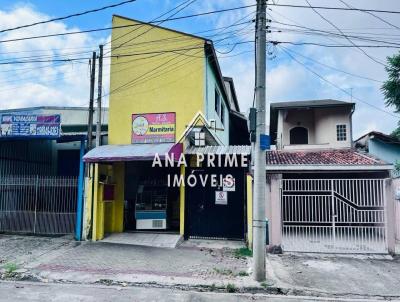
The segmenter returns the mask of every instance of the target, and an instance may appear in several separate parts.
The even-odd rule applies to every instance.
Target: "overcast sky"
[[[385,63],[386,57],[400,51],[393,48],[364,48],[365,54],[356,48],[330,48],[319,46],[282,44],[269,47],[267,67],[267,101],[289,101],[329,98],[350,101],[352,92],[356,106],[354,117],[354,139],[371,129],[389,133],[395,128],[398,120],[392,108],[385,108],[380,86],[386,78],[384,66],[376,61]],[[73,63],[0,64],[0,109],[46,105],[87,106],[89,91],[88,65],[86,60]],[[252,104],[254,87],[254,46],[250,43],[237,44],[233,49],[233,43],[254,40],[253,24],[248,23],[228,29],[213,38],[229,37],[222,42],[215,43],[219,56],[223,74],[234,78],[241,108],[245,113]],[[29,36],[105,27],[110,26],[113,13],[145,21],[155,18],[184,1],[170,0],[139,0],[118,8],[71,19],[0,34],[0,40]],[[272,21],[268,41],[310,42],[322,44],[351,45],[346,39],[328,35],[320,36],[303,32],[305,27],[338,33],[336,28],[310,9],[293,8],[270,6],[268,10],[269,17]],[[0,44],[0,63],[28,56],[58,55],[62,57],[89,57],[92,50],[109,39],[110,32],[74,35]],[[337,11],[317,10],[324,17],[347,34],[358,37],[365,40],[352,39],[356,45],[376,44],[385,45],[381,41],[400,44],[400,19],[398,14],[375,14],[392,25],[366,13]],[[0,13],[0,29],[4,29],[111,4],[119,0],[99,0],[17,1],[1,0]],[[254,16],[255,7],[183,20],[166,22],[161,25],[190,33],[229,26],[238,21],[242,23]],[[198,0],[178,14],[185,15],[219,9],[255,4],[255,0]],[[400,11],[400,2],[396,0],[373,1],[369,0],[344,0],[349,5],[360,8]],[[313,5],[345,7],[343,3],[338,0],[308,0]],[[274,0],[279,4],[294,4],[307,5],[306,0]],[[104,93],[108,93],[108,69],[106,69]],[[381,42],[369,41],[365,39],[376,40]],[[288,51],[295,59],[289,56]]]

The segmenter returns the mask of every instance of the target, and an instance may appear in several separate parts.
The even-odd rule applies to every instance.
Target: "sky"
[[[397,48],[363,48],[365,53],[354,47],[333,48],[316,45],[269,44],[267,58],[267,102],[286,101],[297,101],[311,99],[334,99],[356,102],[356,110],[353,117],[355,139],[368,131],[374,130],[389,133],[397,126],[400,114],[385,106],[380,87],[387,77],[384,67],[386,57],[399,52]],[[87,106],[89,95],[89,67],[87,59],[98,46],[110,40],[110,31],[99,32],[5,43],[0,42],[0,63],[22,60],[26,57],[38,56],[59,57],[82,57],[82,61],[66,62],[41,62],[25,64],[0,64],[0,109],[50,105],[61,106]],[[351,45],[349,41],[334,34],[341,34],[338,30],[355,37],[351,40],[357,45],[388,45],[383,43],[400,43],[400,19],[398,14],[377,13],[373,16],[363,12],[334,11],[281,7],[270,5],[267,10],[270,28],[267,39],[271,41],[339,45]],[[223,75],[233,77],[242,112],[246,112],[253,102],[254,86],[254,44],[246,42],[254,40],[254,24],[249,21],[254,18],[255,6],[243,9],[187,19],[164,22],[163,26],[189,33],[213,30],[202,34],[214,39],[227,38],[222,42],[215,42]],[[0,41],[15,38],[107,27],[111,26],[112,13],[144,21],[150,21],[183,2],[185,0],[138,0],[122,6],[87,15],[13,31],[0,33]],[[0,0],[0,30],[92,9],[116,3],[122,0],[98,0],[18,1]],[[256,0],[197,0],[176,15],[181,16],[222,9],[255,4]],[[375,1],[369,0],[344,0],[349,5],[360,8],[400,11],[400,2],[396,0]],[[344,3],[339,0],[308,0],[313,5],[344,7]],[[306,0],[272,0],[268,3],[307,5]],[[104,93],[109,91],[109,61],[105,60]],[[333,32],[328,35],[315,35],[315,29]]]

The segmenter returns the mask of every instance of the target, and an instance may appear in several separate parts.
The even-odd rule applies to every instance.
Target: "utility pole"
[[[266,0],[257,0],[256,55],[256,121],[256,139],[254,151],[254,188],[253,211],[253,276],[256,281],[263,281],[266,277],[266,266],[265,262],[266,254],[266,216],[265,211],[266,205],[266,154],[264,149],[262,151],[260,141],[261,135],[265,135],[266,131],[266,126],[265,122],[266,118],[266,44]]]
[[[92,137],[93,129],[93,117],[94,107],[93,109],[94,103],[94,96],[95,80],[95,76],[96,56],[96,52],[93,52],[91,63],[90,84],[90,96],[89,107],[88,128],[88,150],[91,150],[93,147],[93,135]]]
[[[98,89],[97,108],[97,112],[96,133],[96,147],[100,146],[101,144],[101,115],[102,117],[101,111],[102,91],[102,79],[103,59],[103,45],[99,45],[99,61],[98,82]]]

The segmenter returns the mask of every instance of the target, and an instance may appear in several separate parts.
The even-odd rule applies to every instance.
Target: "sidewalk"
[[[246,257],[237,251],[241,244],[236,242],[223,243],[214,241],[204,242],[189,241],[174,249],[126,245],[98,242],[76,242],[70,237],[49,238],[0,235],[0,265],[3,269],[2,278],[6,280],[18,280],[39,281],[48,283],[97,284],[105,285],[177,288],[181,290],[216,291],[225,291],[229,289],[236,292],[311,296],[320,297],[388,299],[400,299],[400,259],[387,256],[346,256],[311,254],[267,255],[267,281],[262,283],[255,282],[251,277],[251,257]],[[10,263],[16,264],[11,274],[6,272]]]
[[[310,254],[296,254],[268,255],[267,260],[267,279],[272,281],[278,287],[287,288],[304,293],[312,292],[328,296],[367,296],[385,298],[400,298],[400,257],[394,258],[388,255],[344,255]]]

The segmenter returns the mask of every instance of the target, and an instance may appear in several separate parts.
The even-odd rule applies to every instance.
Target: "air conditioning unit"
[[[136,221],[136,229],[140,230],[157,229],[166,229],[166,219],[139,219],[137,220]]]

